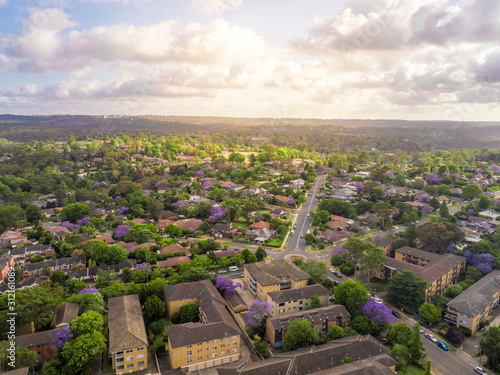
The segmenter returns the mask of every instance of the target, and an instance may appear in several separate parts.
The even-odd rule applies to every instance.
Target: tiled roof
[[[313,285],[292,289],[282,290],[268,293],[268,295],[276,304],[303,299],[308,299],[313,296],[317,296],[334,295],[329,290],[320,284]]]
[[[128,295],[109,299],[108,303],[109,309],[108,325],[109,329],[109,354],[123,351],[129,349],[148,346],[148,340],[143,319],[141,306],[138,295]]]
[[[78,317],[79,307],[79,305],[74,303],[64,302],[63,301],[61,308],[56,311],[55,318],[55,325],[57,326],[64,323],[66,324],[70,324],[74,319]]]
[[[315,324],[320,324],[326,321],[336,321],[337,316],[346,318],[351,316],[350,315],[346,308],[342,305],[331,305],[328,306],[286,314],[270,318],[267,319],[275,331],[281,329],[287,330],[293,321],[303,320],[307,320]]]
[[[260,263],[248,264],[243,267],[256,279],[258,283],[264,286],[268,285],[279,284],[279,279],[287,277],[295,281],[309,280],[310,276],[294,264],[283,259],[281,260],[273,260],[271,265],[264,265]]]
[[[54,329],[46,331],[38,332],[30,334],[22,335],[17,336],[15,340],[17,346],[29,348],[37,346],[46,345],[51,343],[55,338],[56,333],[61,329],[57,328],[59,329]]]

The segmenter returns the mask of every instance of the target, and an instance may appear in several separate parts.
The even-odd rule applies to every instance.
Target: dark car
[[[392,310],[392,315],[398,318],[401,318],[401,315],[396,311]]]
[[[333,280],[333,282],[335,285],[336,286],[340,285],[340,282],[335,280]]]

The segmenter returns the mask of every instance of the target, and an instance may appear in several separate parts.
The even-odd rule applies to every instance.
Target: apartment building
[[[205,280],[196,282],[168,286],[164,287],[167,310],[169,316],[179,311],[184,304],[196,304],[200,312],[200,322],[181,324],[167,327],[168,339],[167,348],[172,368],[179,368],[189,371],[195,371],[238,361],[240,357],[240,331],[230,314],[226,303],[210,280]]]
[[[428,285],[426,292],[426,301],[430,302],[436,294],[442,294],[448,285],[454,284],[464,279],[466,262],[465,258],[451,254],[441,255],[406,246],[395,250],[395,257],[386,259],[383,271],[374,271],[373,276],[386,281],[396,273],[406,270],[414,272],[420,278],[426,281]]]
[[[25,264],[32,256],[39,255],[45,258],[55,255],[55,249],[50,245],[30,245],[23,248],[9,250],[6,254],[13,256],[17,264],[21,266]]]
[[[138,295],[127,295],[109,299],[108,304],[109,312],[108,316],[109,338],[109,355],[111,358],[113,368],[117,374],[128,373],[147,369],[148,365],[148,340],[143,318],[142,311]]]
[[[267,301],[268,293],[289,289],[294,289],[300,287],[307,286],[310,276],[293,263],[286,260],[273,260],[271,264],[267,265],[260,263],[244,264],[244,283],[248,288],[252,294],[262,301]]]
[[[332,305],[330,306],[322,307],[305,311],[298,313],[292,313],[266,319],[266,337],[270,344],[273,348],[282,347],[284,335],[293,321],[306,320],[312,322],[314,327],[320,336],[325,335],[333,325],[337,325],[341,327],[347,327],[350,323],[350,314],[343,305]]]
[[[481,322],[487,320],[493,309],[499,304],[500,298],[500,270],[493,270],[448,303],[444,315],[444,320],[459,327],[470,329],[473,335],[479,328]]]
[[[322,306],[328,306],[334,299],[333,293],[323,286],[319,284],[307,286],[292,289],[282,290],[268,293],[267,302],[271,304],[272,308],[272,317],[284,314],[296,312],[309,309],[311,305],[311,297],[316,296],[318,297]]]

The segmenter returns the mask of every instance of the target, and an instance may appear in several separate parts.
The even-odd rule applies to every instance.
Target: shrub
[[[460,327],[460,328],[465,335],[467,337],[471,337],[472,335],[472,331],[470,329],[462,327]]]
[[[453,327],[450,327],[446,333],[445,337],[452,343],[460,345],[463,341],[465,339],[465,335],[461,330],[456,327],[452,326]]]
[[[333,266],[339,266],[343,264],[344,262],[344,256],[341,254],[335,254],[331,257],[330,261]]]
[[[343,264],[339,266],[340,272],[341,272],[347,276],[353,275],[354,273],[354,266],[350,266],[349,264]]]
[[[181,320],[181,318],[180,313],[176,312],[177,313],[172,314],[171,319],[170,319],[172,323],[177,324],[179,324]]]

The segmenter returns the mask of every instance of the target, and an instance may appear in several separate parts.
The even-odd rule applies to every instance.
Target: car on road
[[[308,212],[307,217],[310,217],[310,214]]]
[[[393,310],[391,311],[392,313],[392,315],[398,318],[401,318],[401,316],[397,311]]]
[[[304,234],[300,234],[302,235],[299,237],[303,238],[304,236]]]
[[[432,342],[437,343],[438,341],[432,334],[428,333],[426,333],[425,336],[427,338],[432,341]]]
[[[308,243],[306,242],[304,242],[304,244],[306,247]]]
[[[310,234],[310,230],[307,230],[307,234]]]
[[[290,234],[291,234],[292,237],[295,233],[295,232],[293,229]]]
[[[339,279],[340,277],[341,279],[342,275],[339,271],[335,271],[334,273]]]
[[[218,273],[220,274],[227,273],[227,271],[225,270],[219,270]]]
[[[334,274],[335,274],[336,271],[332,268],[329,268],[328,271]]]
[[[383,303],[382,300],[376,297],[373,297],[373,299],[374,299],[376,303],[381,304]]]
[[[479,374],[482,375],[488,375],[488,373],[482,368],[478,366],[474,368],[474,371]]]
[[[449,351],[449,349],[447,345],[440,341],[438,341],[437,344],[439,347],[446,351]]]

